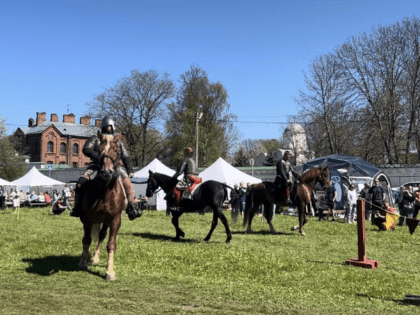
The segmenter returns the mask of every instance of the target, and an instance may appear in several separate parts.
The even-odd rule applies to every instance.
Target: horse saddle
[[[193,199],[193,198],[197,193],[200,190],[198,189],[202,184],[203,183],[198,183],[200,184],[190,186],[190,187],[184,190],[182,195],[182,199]]]

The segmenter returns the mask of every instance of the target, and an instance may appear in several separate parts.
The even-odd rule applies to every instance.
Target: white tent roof
[[[175,173],[175,171],[166,166],[156,158],[142,169],[134,173],[134,178],[131,180],[135,183],[136,182],[132,180],[138,179],[141,183],[141,179],[148,179],[149,175],[149,170],[170,176],[173,176]],[[166,200],[164,199],[165,195],[164,191],[159,191],[156,195],[156,210],[166,210]],[[146,185],[142,183],[141,187],[142,187],[141,191],[143,195],[145,193]],[[153,202],[151,199],[149,202]],[[135,188],[137,191],[136,187]]]
[[[0,178],[0,186],[3,186],[10,185],[10,182],[7,181]]]
[[[220,158],[198,175],[203,179],[203,182],[209,180],[215,180],[225,184],[231,187],[235,184],[239,184],[240,182],[244,182],[244,184],[250,183],[251,184],[260,183],[261,179],[254,177],[243,172],[237,169],[221,158]]]
[[[144,178],[148,178],[149,176],[149,170],[170,176],[174,175],[175,171],[166,166],[161,162],[157,159],[155,157],[155,159],[142,169],[134,173],[134,177]]]
[[[16,186],[47,186],[60,185],[64,185],[65,183],[52,179],[51,178],[40,173],[36,168],[37,167],[33,167],[27,174],[22,177],[11,182],[10,183],[9,185]]]

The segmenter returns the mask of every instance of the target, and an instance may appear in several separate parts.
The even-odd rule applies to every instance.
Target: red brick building
[[[59,123],[57,114],[51,114],[50,120],[46,121],[46,112],[37,112],[36,121],[31,118],[29,119],[27,128],[19,128],[15,131],[15,135],[22,139],[29,150],[28,154],[31,158],[31,162],[42,162],[46,164],[66,164],[72,167],[85,167],[91,160],[82,153],[82,149],[87,139],[97,133],[100,127],[101,120],[97,118],[92,126],[90,123],[90,118],[86,116],[80,118],[80,123],[76,125],[74,114],[69,114],[63,115],[63,121]]]

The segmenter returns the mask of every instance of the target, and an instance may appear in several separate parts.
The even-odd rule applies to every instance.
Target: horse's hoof
[[[295,231],[299,228],[296,226],[295,226],[291,228],[291,231]]]
[[[300,233],[301,236],[306,236],[306,233],[302,231]]]
[[[115,281],[116,279],[116,275],[115,273],[109,274],[111,273],[107,273],[105,277],[105,280],[110,281]]]
[[[185,237],[185,233],[183,232],[181,232],[180,235],[180,237]]]
[[[206,242],[207,242],[211,239],[206,237],[204,240]]]
[[[94,257],[91,262],[91,263],[95,265],[99,264],[100,259],[98,258],[100,257],[96,258]]]
[[[88,269],[86,264],[80,264],[77,266],[77,270],[80,271],[87,271]]]

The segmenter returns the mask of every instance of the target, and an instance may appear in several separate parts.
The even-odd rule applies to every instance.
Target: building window
[[[53,142],[49,141],[47,144],[47,152],[49,153],[53,153]]]
[[[61,143],[60,146],[60,152],[61,154],[65,154],[66,152],[66,144],[65,143]]]
[[[73,162],[72,165],[75,169],[76,168],[78,167],[78,163],[77,162]]]
[[[51,161],[47,161],[47,164],[51,164],[52,166],[53,162]]]
[[[79,153],[79,145],[77,144],[73,144],[73,154],[78,155]]]
[[[65,165],[65,162],[60,162],[59,165]]]

